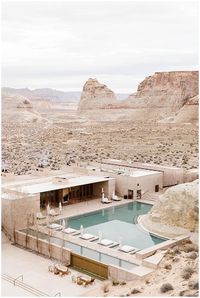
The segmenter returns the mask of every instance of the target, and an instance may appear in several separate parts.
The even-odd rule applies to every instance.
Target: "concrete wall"
[[[165,187],[183,183],[184,179],[184,169],[180,168],[164,166],[161,165],[135,162],[131,164],[122,161],[106,160],[108,161],[104,160],[102,161],[105,162],[106,167],[112,169],[127,170],[132,167],[134,168],[152,170],[159,171],[164,174],[163,175],[163,186]],[[102,169],[105,166],[101,165]]]
[[[129,281],[139,279],[139,276],[126,269],[121,268],[121,267],[110,265],[109,264],[108,271],[109,279],[119,281]]]
[[[116,178],[116,193],[120,195],[121,196],[127,195],[129,189],[134,191],[134,199],[136,199],[137,195],[137,190],[141,190],[143,195],[144,192],[155,192],[155,185],[159,185],[160,188],[162,188],[162,174],[160,173],[155,173],[157,174],[152,174],[138,177],[134,177],[121,175],[117,175]]]
[[[1,200],[2,206],[2,226],[5,231],[12,240],[13,240],[13,231],[27,227],[27,219],[32,220],[32,217],[36,216],[36,213],[40,211],[40,196],[41,195],[37,194],[29,197],[25,197],[13,200],[11,199],[3,199]]]
[[[63,248],[55,244],[50,243],[52,244],[49,245],[48,241],[39,239],[37,241],[36,237],[28,235],[26,241],[26,235],[20,231],[16,231],[15,235],[16,243],[24,247],[26,247],[30,249],[46,256],[51,257],[58,260],[64,262],[62,263],[70,264],[71,262],[71,252],[69,249]]]
[[[102,188],[103,188],[105,196],[106,197],[111,198],[113,190],[114,192],[115,190],[115,181],[116,180],[112,179],[107,181],[96,183],[93,184],[93,194],[98,197],[101,198],[102,194]]]

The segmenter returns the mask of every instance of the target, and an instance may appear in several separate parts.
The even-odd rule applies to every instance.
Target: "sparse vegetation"
[[[165,293],[169,291],[174,289],[172,285],[169,283],[164,283],[161,287],[160,289],[161,293]]]
[[[190,289],[193,289],[198,290],[199,288],[199,281],[197,280],[193,280],[195,281],[190,281],[188,285]]]
[[[195,251],[193,251],[189,253],[188,252],[187,257],[194,260],[195,259],[199,256],[198,255]]]
[[[137,294],[142,292],[139,290],[139,289],[135,288],[131,290],[131,294]]]
[[[102,286],[102,289],[104,293],[108,293],[110,289],[110,282],[109,281],[105,281]]]
[[[181,275],[183,279],[187,280],[188,279],[191,277],[194,271],[192,267],[188,265],[183,269],[183,270]]]
[[[113,280],[112,283],[113,286],[115,286],[119,285],[119,281],[115,280]]]

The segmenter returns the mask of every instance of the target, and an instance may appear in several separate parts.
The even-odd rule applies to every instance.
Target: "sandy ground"
[[[106,281],[99,292],[93,291],[89,291],[82,296],[90,296],[94,297],[107,296],[111,297],[116,296],[120,297],[131,296],[151,297],[170,296],[198,296],[198,289],[197,291],[198,283],[198,256],[193,250],[197,249],[196,245],[187,244],[183,245],[180,245],[168,250],[164,258],[161,262],[158,269],[148,277],[144,280],[137,280],[128,282],[123,285],[113,286],[111,281],[109,285]],[[170,283],[174,289],[168,291],[164,293],[161,292],[161,286],[166,283]],[[183,278],[182,274],[186,271],[188,267],[193,271],[187,278]],[[195,254],[197,258],[195,259],[191,259],[191,254]],[[185,252],[191,249],[193,252]],[[109,292],[104,292],[106,288]]]
[[[69,162],[80,161],[94,161],[106,158],[110,158],[152,163],[173,166],[183,167],[187,169],[198,167],[198,127],[194,125],[187,125],[167,124],[126,120],[125,116],[123,121],[113,121],[112,116],[113,110],[110,114],[109,119],[99,122],[87,118],[76,113],[76,110],[69,110],[63,109],[63,111],[59,109],[46,112],[42,116],[49,119],[51,122],[43,123],[30,123],[6,121],[3,120],[2,127],[2,157],[3,163],[9,171],[18,174],[29,173],[36,170],[41,160],[44,160],[44,166],[53,169],[58,169]],[[7,119],[5,115],[3,119]]]
[[[37,255],[20,248],[14,246],[8,241],[3,234],[2,245],[2,273],[15,278],[22,274],[23,274],[24,282],[25,283],[51,296],[53,296],[60,291],[62,296],[79,296],[85,294],[89,289],[94,289],[95,291],[100,287],[101,281],[97,280],[94,285],[91,285],[86,288],[82,286],[72,283],[71,276],[74,275],[81,274],[70,269],[72,271],[71,275],[63,277],[58,276],[48,272],[48,266],[52,264],[52,261],[43,257]],[[2,296],[31,296],[30,293],[10,283],[2,279]]]

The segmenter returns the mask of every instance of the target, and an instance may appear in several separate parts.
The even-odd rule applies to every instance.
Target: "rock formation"
[[[144,79],[139,85],[136,93],[130,95],[124,103],[129,106],[137,108],[141,107],[146,108],[150,107],[153,108],[166,108],[170,107],[172,111],[176,111],[180,109],[188,100],[198,94],[198,71],[173,71],[169,72],[156,72],[155,74]]]
[[[25,98],[24,98],[18,103],[17,108],[25,108],[32,109],[33,108],[32,104],[29,99]]]
[[[170,188],[165,192],[155,204],[152,208],[149,214],[149,220],[153,223],[158,223],[161,225],[165,225],[178,227],[191,230],[189,231],[196,231],[198,228],[198,179],[190,183],[181,184]]]
[[[2,121],[8,123],[18,123],[16,122],[24,123],[31,122],[29,123],[36,122],[48,122],[48,120],[42,117],[41,116],[34,108],[31,101],[23,96],[15,95],[8,94],[3,92],[2,95],[2,111],[3,109],[2,117]]]
[[[83,88],[83,89],[80,100],[78,109],[80,110],[78,111],[86,110],[106,108],[108,108],[113,105],[116,105],[118,102],[114,93],[114,92],[109,89],[106,85],[99,83],[97,79],[93,79],[91,78],[89,79],[88,79]]]
[[[172,116],[162,120],[159,122],[166,123],[190,123],[198,125],[198,120],[199,118],[198,113],[199,101],[199,97],[197,94],[197,96],[190,98],[183,107]]]

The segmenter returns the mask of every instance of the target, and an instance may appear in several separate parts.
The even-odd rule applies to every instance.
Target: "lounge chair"
[[[58,224],[54,223],[47,225],[48,228],[56,230],[61,230],[62,228],[62,226]]]
[[[52,216],[58,216],[60,214],[56,212],[55,209],[51,209],[49,212],[49,215]]]
[[[115,201],[121,201],[121,198],[116,195],[114,195],[113,197],[112,195],[112,200]]]
[[[107,204],[112,202],[112,201],[105,197],[101,199],[101,203],[103,203]]]
[[[67,234],[71,234],[77,232],[77,230],[69,227],[69,228],[64,229],[63,232]]]
[[[114,242],[114,241],[107,239],[103,239],[97,243],[104,246],[111,246]]]
[[[40,212],[39,212],[37,213],[36,214],[36,218],[39,219],[45,219],[47,217],[45,216]]]
[[[127,245],[122,245],[124,246],[120,246],[119,249],[119,250],[124,252],[127,253],[135,252],[137,249],[134,247]]]
[[[79,236],[80,238],[86,240],[90,240],[94,238],[95,238],[95,236],[91,234],[87,233],[84,234]]]

